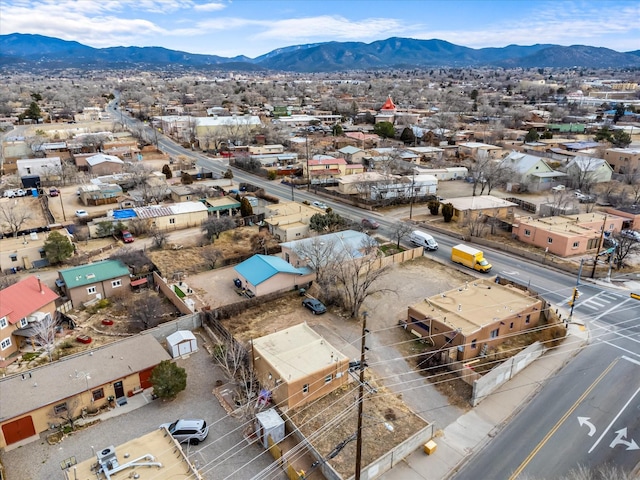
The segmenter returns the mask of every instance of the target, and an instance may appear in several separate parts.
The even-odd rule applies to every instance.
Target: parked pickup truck
[[[452,248],[451,260],[454,262],[475,270],[485,273],[489,272],[492,267],[485,259],[482,251],[472,247],[462,244],[458,244]]]

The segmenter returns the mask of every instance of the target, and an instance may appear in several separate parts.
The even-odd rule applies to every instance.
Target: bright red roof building
[[[381,111],[387,111],[391,110],[395,111],[396,109],[396,107],[392,100],[390,94],[389,96],[382,107],[381,106]]]
[[[51,302],[56,300],[59,296],[43,283],[34,275],[23,280],[0,291],[0,318],[6,317],[10,324],[15,324],[27,316],[36,312]]]

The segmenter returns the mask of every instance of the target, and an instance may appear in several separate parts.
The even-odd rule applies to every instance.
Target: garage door
[[[8,423],[2,426],[3,435],[7,444],[8,445],[12,444],[35,435],[35,428],[31,416],[27,416]]]
[[[143,371],[142,370],[139,374],[140,383],[142,388],[144,389],[152,387],[152,385],[150,381],[151,374],[154,367],[151,368]]]

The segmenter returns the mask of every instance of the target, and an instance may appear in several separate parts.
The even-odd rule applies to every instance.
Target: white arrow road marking
[[[580,426],[587,425],[589,428],[588,436],[590,436],[590,437],[594,435],[596,431],[596,427],[589,421],[591,417],[577,417]]]
[[[596,447],[600,442],[604,436],[610,429],[620,416],[633,400],[636,395],[640,392],[640,388],[638,388],[621,409],[596,441],[588,452],[590,454]],[[633,443],[637,449],[637,445],[634,440]],[[631,447],[627,450],[632,449]],[[626,428],[625,431],[626,436]],[[617,431],[619,432],[623,430]]]
[[[627,446],[626,450],[636,450],[640,449],[636,442],[632,439],[629,441],[622,440],[627,436],[627,427],[619,430],[615,432],[617,435],[610,445],[610,448],[614,448],[616,445],[621,444]]]

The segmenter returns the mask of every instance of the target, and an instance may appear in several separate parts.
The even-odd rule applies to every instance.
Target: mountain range
[[[230,58],[213,55],[194,54],[157,47],[122,47],[94,48],[76,42],[38,35],[14,33],[0,36],[0,69],[31,71],[74,68],[79,69],[185,69],[286,71],[304,73],[391,69],[395,68],[468,67],[521,68],[640,68],[640,50],[624,53],[605,48],[576,45],[568,47],[550,44],[537,44],[529,46],[510,45],[505,47],[475,49],[457,45],[441,40],[422,40],[395,37],[370,43],[354,42],[329,42],[292,46],[278,49],[253,59],[242,55]]]

